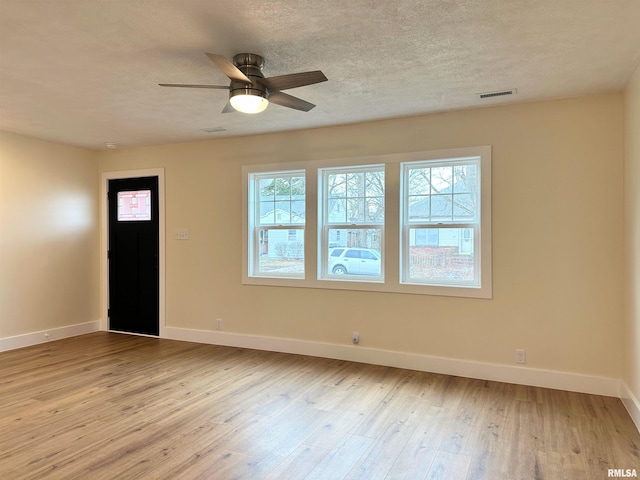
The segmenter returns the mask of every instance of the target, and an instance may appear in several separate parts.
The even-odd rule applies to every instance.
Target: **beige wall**
[[[624,362],[625,368],[624,379],[636,399],[640,399],[640,66],[628,83],[625,93],[626,158],[625,165],[625,264],[625,357]]]
[[[463,111],[353,125],[248,137],[100,152],[100,171],[164,167],[166,176],[167,274],[167,325],[174,327],[215,330],[215,318],[223,318],[225,331],[349,345],[351,331],[360,331],[361,346],[486,362],[513,364],[515,348],[526,348],[530,367],[620,378],[622,367],[623,192],[624,119],[621,93],[583,98]],[[493,146],[493,300],[296,288],[249,286],[241,285],[241,169],[243,165],[462,147],[489,144]],[[173,240],[175,229],[189,228],[190,241]]]
[[[60,145],[0,131],[0,338],[99,320],[99,269],[98,260],[99,242],[97,217],[98,163],[95,152]]]

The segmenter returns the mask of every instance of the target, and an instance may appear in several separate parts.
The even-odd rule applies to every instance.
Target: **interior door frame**
[[[108,264],[109,230],[109,221],[107,196],[109,180],[129,178],[158,177],[158,207],[159,223],[158,227],[159,253],[159,303],[158,308],[159,334],[156,338],[166,338],[166,296],[165,273],[165,191],[164,168],[155,168],[153,169],[146,169],[104,172],[101,175],[100,200],[100,217],[101,221],[100,232],[100,266],[101,270],[100,319],[100,330],[109,331],[108,313],[109,297],[109,268]],[[131,335],[138,335],[147,336],[142,334],[131,333]]]

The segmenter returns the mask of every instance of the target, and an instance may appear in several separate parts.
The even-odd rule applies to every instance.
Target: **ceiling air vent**
[[[493,92],[487,92],[478,94],[479,99],[483,99],[502,96],[513,95],[517,93],[517,89],[507,89],[509,90],[505,90]]]

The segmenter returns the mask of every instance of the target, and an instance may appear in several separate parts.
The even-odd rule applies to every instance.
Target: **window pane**
[[[383,169],[379,171],[367,172],[367,176],[366,201],[365,222],[370,223],[384,223],[384,197],[385,173]]]
[[[475,281],[474,260],[474,228],[431,228],[427,229],[409,228],[409,237],[408,281],[432,283],[443,282],[471,282]]]
[[[429,222],[463,222],[468,223],[477,221],[477,215],[478,207],[477,202],[478,180],[476,163],[467,165],[459,165],[435,167],[407,168],[408,180],[408,190],[406,196],[408,221],[425,223]]]
[[[437,167],[431,168],[431,193],[434,194],[447,193],[451,193],[452,191],[453,180],[452,176],[453,172],[453,167],[449,166],[444,167]]]
[[[281,229],[259,229],[258,236],[258,274],[272,273],[287,274],[300,274],[304,273],[304,229],[293,229],[289,230]]]
[[[430,184],[430,168],[410,168],[409,171],[409,195],[428,195],[431,193]]]
[[[433,195],[431,198],[431,219],[434,221],[447,221],[452,219],[453,195]]]
[[[476,165],[459,165],[454,167],[454,193],[473,193],[477,192],[477,169]]]
[[[410,221],[424,221],[430,219],[431,203],[431,196],[410,196],[409,199],[408,213]]]
[[[384,195],[384,171],[375,171],[373,172],[366,172],[365,175],[366,186],[365,189],[367,197],[375,197]]]
[[[326,262],[319,271],[319,276],[333,279],[338,275],[375,277],[382,281],[382,232],[384,223],[385,195],[385,179],[384,168],[379,165],[318,169],[321,175],[322,243],[317,250],[322,262]],[[363,278],[359,281],[372,281],[372,278]],[[373,224],[380,226],[375,228],[367,228]],[[348,224],[347,228],[338,224]],[[348,278],[350,282],[358,278]]]
[[[126,191],[118,192],[117,198],[118,202],[117,209],[117,217],[118,221],[147,221],[151,220],[151,190],[141,190],[139,191]]]
[[[291,181],[292,189],[292,194],[295,198],[295,196],[300,196],[304,197],[305,193],[305,177],[292,177]]]
[[[366,200],[365,219],[365,223],[381,223],[384,219],[384,196],[377,196],[375,197],[368,197]]]
[[[348,198],[347,201],[347,221],[351,223],[360,223],[364,222],[364,198]]]
[[[303,171],[290,172],[282,171],[250,175],[250,196],[253,200],[249,213],[251,229],[250,237],[253,244],[249,261],[249,275],[253,276],[304,277],[304,229],[306,212],[305,189],[305,175]],[[269,226],[281,226],[286,228],[269,228]]]
[[[260,216],[258,220],[260,224],[274,224],[276,221],[276,206],[275,202],[263,202],[261,201],[259,205],[260,209]]]
[[[478,248],[480,211],[479,159],[462,158],[412,162],[403,164],[402,174],[405,190],[402,200],[402,235],[401,282],[438,286],[479,286],[479,258],[474,255]]]
[[[260,197],[260,201],[265,201],[274,200],[275,190],[275,179],[271,178],[266,179],[260,179],[259,183]]]
[[[346,186],[347,190],[346,191],[347,197],[365,197],[365,192],[364,173],[359,172],[357,173],[348,173],[346,177],[347,179]]]
[[[328,206],[328,213],[327,215],[329,223],[345,223],[347,218],[346,199],[334,199],[329,199]]]
[[[327,189],[329,198],[346,198],[346,174],[329,174],[327,177]]]
[[[326,219],[328,223],[384,223],[384,171],[374,169],[370,171],[360,171],[345,173],[327,173],[326,178]]]
[[[280,177],[275,179],[275,190],[276,196],[283,196],[287,197],[291,195],[291,177]]]
[[[363,229],[348,229],[330,228],[328,231],[328,245],[330,250],[340,247],[358,247],[372,249],[380,252],[381,248],[381,228]]]
[[[476,202],[476,194],[459,194],[453,196],[454,201],[453,212],[454,221],[474,221],[477,209]]]
[[[258,184],[260,190],[258,199],[259,213],[257,220],[258,225],[305,224],[305,177],[301,176],[288,176],[284,175],[279,177],[260,178]]]
[[[381,228],[369,229],[333,229],[328,230],[329,243],[328,266],[327,271],[330,276],[345,275],[358,275],[374,277],[381,277],[382,266],[381,253],[381,244],[382,232]]]
[[[276,206],[276,223],[281,224],[290,223],[290,210],[291,206],[290,202],[284,201],[286,202],[279,202]]]
[[[294,200],[291,204],[291,223],[300,224],[305,224],[305,200]]]

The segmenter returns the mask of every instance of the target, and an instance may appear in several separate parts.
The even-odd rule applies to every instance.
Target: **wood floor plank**
[[[265,477],[265,480],[297,480],[305,478],[327,455],[328,450],[323,448],[307,445],[301,445],[287,457]]]
[[[435,479],[514,480],[605,479],[609,468],[637,468],[640,463],[640,434],[619,399],[327,359],[99,332],[0,353],[0,477],[4,480],[43,480],[252,479]]]
[[[305,445],[313,446],[330,450],[334,448],[347,434],[350,430],[351,432],[359,422],[364,413],[345,410],[333,411],[322,426],[305,439]]]
[[[416,426],[397,423],[391,423],[386,431],[378,438],[375,441],[346,477],[349,480],[385,480],[392,468],[395,462],[408,442],[415,430]]]
[[[463,455],[455,454],[448,452],[439,451],[436,455],[432,464],[424,480],[438,480],[461,479],[465,478],[469,469],[470,457]]]
[[[344,479],[349,473],[360,459],[373,443],[372,439],[355,435],[346,435],[338,445],[327,454],[324,458],[308,475],[304,480],[325,480],[329,478],[336,479]]]

